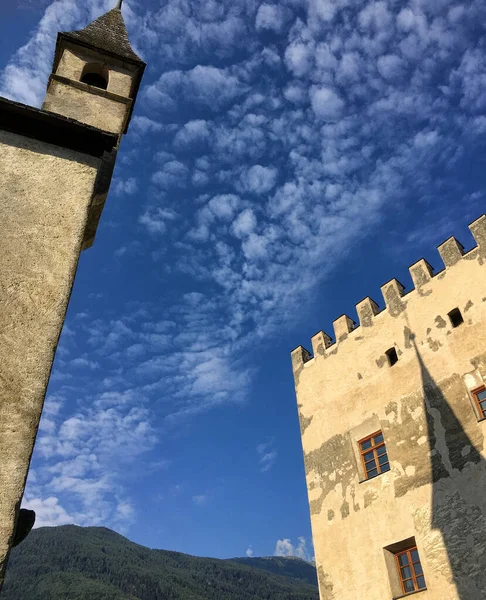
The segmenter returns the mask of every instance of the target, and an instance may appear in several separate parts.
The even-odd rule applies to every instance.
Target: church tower
[[[108,187],[121,137],[127,131],[143,74],[146,65],[131,48],[121,10],[122,0],[120,0],[116,8],[101,16],[82,30],[58,33],[52,73],[49,78],[46,95],[42,106],[42,110],[56,113],[113,134],[117,136],[117,141],[111,153],[105,157],[105,165],[102,175]],[[108,190],[105,184],[98,191],[98,195],[94,201],[85,234],[83,249],[92,245]]]
[[[49,378],[81,251],[92,245],[109,188],[121,137],[127,131],[144,70],[145,64],[131,48],[122,14],[120,0],[117,6],[81,30],[58,34],[52,73],[49,79],[45,99],[41,110],[0,97],[0,221],[2,228],[0,239],[0,454],[2,461],[0,472],[0,589],[10,548],[24,538],[33,523],[33,513],[19,511]]]
[[[49,79],[46,96],[42,106],[43,110],[57,113],[119,136],[127,131],[128,126],[144,70],[145,64],[131,48],[119,3],[118,7],[101,16],[82,30],[58,34],[52,74]]]

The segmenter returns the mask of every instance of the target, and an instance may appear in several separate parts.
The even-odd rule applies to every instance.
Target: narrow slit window
[[[392,366],[398,362],[398,356],[395,348],[393,347],[386,351],[386,355],[390,366]]]
[[[482,385],[482,387],[473,391],[472,393],[477,405],[479,411],[480,419],[486,419],[486,387]]]
[[[449,312],[448,316],[453,327],[457,327],[463,323],[464,321],[463,317],[459,308],[455,308]]]
[[[379,431],[358,442],[366,479],[370,479],[390,470],[390,468],[383,432]]]
[[[395,554],[396,563],[403,593],[407,594],[426,589],[426,585],[418,551],[416,547],[413,547]]]

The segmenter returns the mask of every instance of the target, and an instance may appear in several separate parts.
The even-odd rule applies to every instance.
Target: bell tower
[[[51,370],[60,334],[62,329],[81,252],[92,245],[108,193],[122,134],[127,131],[144,70],[145,64],[131,48],[122,14],[120,0],[117,6],[81,30],[58,34],[53,66],[43,106],[39,109],[0,97],[0,347],[0,591],[11,547],[21,542],[34,525],[35,511],[20,508]]]
[[[127,130],[142,77],[146,65],[131,47],[122,13],[120,0],[117,6],[91,23],[82,30],[58,33],[52,73],[48,82],[47,90],[42,109],[68,117],[89,125],[118,135],[119,139]]]

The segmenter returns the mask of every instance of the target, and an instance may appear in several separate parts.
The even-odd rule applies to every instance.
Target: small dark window
[[[88,85],[96,87],[102,89],[106,90],[108,85],[108,70],[100,64],[96,63],[90,63],[85,65],[82,74],[80,81]]]
[[[454,309],[448,313],[448,316],[453,327],[457,327],[464,322],[464,320],[460,310],[457,308]]]
[[[408,549],[395,554],[396,562],[403,593],[406,594],[426,589],[426,585],[418,551],[416,547],[412,547]]]
[[[88,85],[96,87],[107,90],[107,83],[106,79],[102,76],[96,73],[87,73],[81,77],[81,82],[85,83]]]
[[[386,351],[386,355],[388,359],[389,365],[392,366],[398,361],[398,356],[395,348],[393,347]]]
[[[390,470],[390,467],[383,435],[382,431],[379,431],[358,442],[366,477],[368,479],[372,478],[382,473]]]
[[[482,387],[473,391],[472,393],[477,404],[480,416],[480,419],[486,419],[486,387],[482,385]]]

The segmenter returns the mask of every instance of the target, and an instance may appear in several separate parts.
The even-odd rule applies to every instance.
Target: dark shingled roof
[[[82,42],[96,48],[138,63],[144,64],[141,58],[132,50],[127,33],[125,24],[120,8],[114,8],[91,23],[82,30],[62,33],[62,37],[75,41]]]

